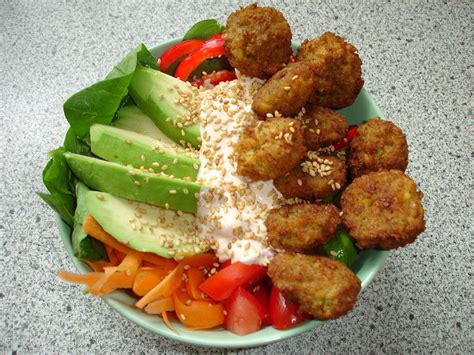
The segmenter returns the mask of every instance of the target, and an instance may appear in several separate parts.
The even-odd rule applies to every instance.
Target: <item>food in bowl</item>
[[[360,250],[367,248],[393,249],[411,243],[425,229],[421,195],[400,164],[393,166],[391,158],[405,135],[394,124],[374,118],[360,127],[349,125],[345,116],[332,110],[352,104],[362,86],[360,60],[354,47],[331,33],[307,42],[299,55],[292,55],[290,27],[279,10],[251,5],[231,15],[224,29],[212,19],[198,23],[156,60],[143,44],[136,48],[101,81],[72,96],[63,106],[70,127],[62,147],[52,152],[42,177],[50,195],[40,194],[73,229],[71,237],[75,256],[89,265],[92,271],[83,275],[62,271],[58,274],[65,280],[85,285],[88,293],[100,297],[119,289],[137,296],[135,307],[160,318],[173,330],[176,321],[193,330],[222,327],[242,337],[268,326],[283,330],[310,318],[323,320],[339,318],[354,308],[362,284],[350,268]],[[385,126],[395,133],[384,150]]]

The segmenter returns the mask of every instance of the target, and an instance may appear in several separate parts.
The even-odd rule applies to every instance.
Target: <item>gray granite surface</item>
[[[361,2],[329,1],[267,1],[284,12],[292,27],[295,40],[300,41],[328,30],[344,35],[359,48],[364,65],[365,86],[386,116],[404,129],[410,145],[410,163],[408,171],[425,194],[427,229],[414,244],[391,253],[384,268],[360,297],[357,307],[349,316],[325,324],[298,337],[250,351],[274,353],[310,352],[355,353],[404,353],[409,352],[474,353],[472,308],[473,164],[472,76],[473,72],[473,3],[469,1],[406,1]],[[34,194],[43,190],[41,172],[47,160],[46,153],[61,144],[67,125],[62,113],[62,103],[70,94],[102,77],[129,50],[141,42],[150,46],[181,34],[198,19],[213,17],[225,22],[226,15],[238,7],[239,1],[105,1],[100,3],[80,1],[5,1],[0,2],[0,120],[1,124],[0,321],[0,351],[56,353],[87,352],[195,352],[207,350],[183,345],[145,331],[115,313],[101,300],[83,296],[79,288],[59,281],[54,273],[61,268],[74,269],[60,240],[53,212]]]

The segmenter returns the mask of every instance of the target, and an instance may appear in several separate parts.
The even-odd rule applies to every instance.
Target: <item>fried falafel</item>
[[[272,259],[268,268],[268,273],[274,285],[279,288],[283,295],[291,301],[300,304],[301,309],[315,318],[321,320],[335,319],[349,312],[353,307],[361,288],[361,283],[357,276],[346,266],[342,263],[324,256],[312,256],[300,254],[279,254]]]
[[[237,159],[237,174],[248,177],[253,180],[268,180],[276,178],[287,173],[296,166],[306,153],[306,149],[303,143],[303,137],[301,129],[301,121],[294,119],[279,117],[263,121],[247,126],[242,133],[235,147],[235,152]]]
[[[357,178],[344,191],[341,198],[341,204],[343,212],[343,222],[352,237],[356,239],[358,248],[370,248],[393,249],[404,246],[415,241],[416,237],[425,230],[424,211],[421,202],[423,194],[418,190],[414,181],[400,170],[391,170],[370,173]]]
[[[259,7],[254,3],[229,15],[223,35],[225,53],[231,65],[245,75],[255,77],[266,78],[272,75],[288,63],[292,54],[291,41],[292,35],[290,27],[288,23],[281,12],[274,8],[270,7]]]
[[[318,38],[311,40],[306,40],[302,43],[298,57],[298,61],[306,61],[312,64],[315,75],[316,86],[314,94],[310,100],[314,104],[335,109],[339,109],[350,105],[354,102],[363,86],[364,82],[362,78],[362,64],[356,48],[347,42],[341,37],[329,32],[327,32]]]

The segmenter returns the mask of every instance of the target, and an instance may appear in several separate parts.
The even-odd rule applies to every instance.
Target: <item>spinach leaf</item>
[[[79,181],[77,181],[76,186],[77,206],[74,215],[74,226],[72,234],[72,244],[75,257],[91,261],[106,260],[106,256],[104,247],[102,243],[87,235],[82,229],[83,223],[89,212],[86,206],[85,200],[85,196],[89,189],[86,185]]]
[[[72,129],[77,136],[82,139],[88,136],[90,126],[95,123],[110,124],[114,118],[116,112],[121,105],[124,99],[128,94],[128,87],[135,71],[137,67],[143,66],[157,69],[156,63],[154,58],[145,46],[142,44],[133,50],[107,75],[106,79],[84,89],[73,95],[65,102],[63,107],[64,113]]]
[[[191,27],[186,33],[183,38],[183,40],[197,39],[200,40],[206,40],[215,35],[221,33],[224,27],[219,24],[215,19],[207,19],[198,22]]]
[[[38,193],[39,196],[65,220],[65,222],[72,226],[73,224],[73,217],[76,204],[74,185],[74,177],[68,166],[63,154],[65,149],[61,147],[50,152],[49,154],[51,158],[47,164],[43,171],[43,182],[51,194]]]
[[[86,140],[82,140],[78,138],[72,129],[73,128],[69,128],[66,134],[64,142],[64,146],[65,150],[74,153],[88,156],[92,156],[90,145],[89,144],[88,145]]]

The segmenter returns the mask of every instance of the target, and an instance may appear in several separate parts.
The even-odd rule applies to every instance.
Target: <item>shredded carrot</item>
[[[124,272],[128,275],[130,275],[134,274],[138,270],[141,265],[142,261],[142,254],[144,254],[133,250],[126,254],[126,255],[118,266],[117,271],[120,272]]]
[[[206,253],[204,254],[197,254],[192,256],[186,257],[180,262],[184,264],[184,265],[188,265],[192,266],[208,268],[208,269],[212,268],[214,264],[218,262],[218,260],[215,254],[210,253]]]
[[[101,272],[105,271],[102,269],[105,267],[113,266],[117,266],[109,262],[101,260],[94,262],[93,262],[86,260],[80,260],[86,263],[94,272]]]
[[[184,268],[184,264],[181,263],[170,273],[157,285],[145,295],[135,304],[137,308],[143,309],[146,305],[155,300],[161,297],[171,296],[175,290],[181,286],[181,279],[183,272]]]
[[[115,267],[108,267],[104,268],[104,273],[103,273],[101,278],[89,288],[89,291],[93,294],[100,294],[103,287],[114,273],[117,271],[117,267],[113,266]]]
[[[199,288],[199,286],[205,279],[205,275],[203,271],[197,267],[191,267],[187,272],[187,278],[186,287],[188,294],[192,299],[197,300],[203,300],[208,299]]]
[[[149,314],[160,314],[164,311],[174,311],[175,309],[173,299],[173,297],[169,296],[152,302],[145,307],[145,312]]]
[[[124,253],[123,253],[115,249],[114,252],[115,256],[116,255],[118,262],[119,263],[121,263],[126,256],[128,254]]]
[[[133,291],[136,295],[140,296],[144,296],[146,294],[157,285],[162,281],[165,276],[165,271],[163,268],[151,267],[141,267],[137,272],[134,282],[133,287]]]
[[[110,263],[115,266],[119,264],[119,262],[116,254],[114,249],[110,246],[109,245],[105,245],[105,247],[106,253]]]
[[[223,304],[219,303],[215,304],[205,301],[197,301],[187,300],[187,294],[178,290],[173,295],[173,299],[176,313],[180,321],[187,326],[204,329],[208,329],[223,324],[224,320],[224,309]]]
[[[166,326],[171,330],[177,334],[179,334],[175,328],[172,325],[168,318],[168,316],[166,311],[162,311],[161,315],[162,315],[163,320]]]
[[[85,219],[83,225],[83,229],[85,233],[96,239],[100,241],[105,245],[111,247],[116,250],[122,253],[127,254],[132,249],[119,242],[112,236],[104,230],[94,218],[89,214]],[[157,266],[170,267],[176,265],[176,263],[173,259],[169,259],[161,257],[152,253],[144,252],[142,258],[147,261]]]

